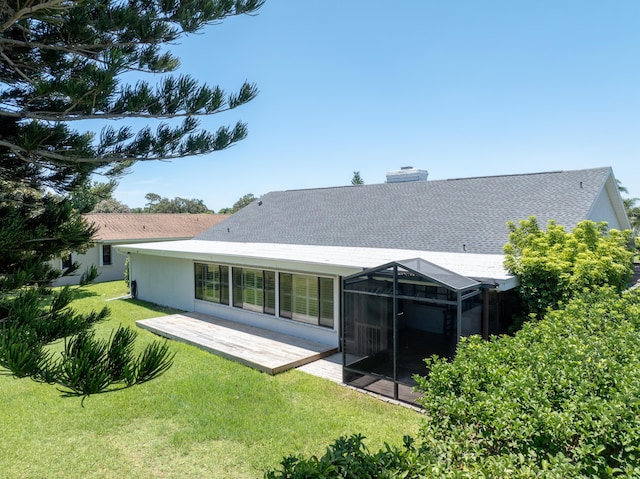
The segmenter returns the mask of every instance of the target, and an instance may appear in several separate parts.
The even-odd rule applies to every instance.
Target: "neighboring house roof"
[[[160,239],[163,240],[192,238],[227,218],[230,215],[210,214],[159,214],[137,213],[98,213],[84,215],[85,219],[98,227],[98,231],[93,240],[106,242]]]
[[[507,222],[522,220],[534,215],[543,228],[550,219],[570,230],[580,221],[587,219],[598,221],[605,220],[607,216],[616,218],[618,224],[611,227],[629,228],[628,221],[611,167],[526,174],[380,184],[272,192],[255,201],[194,239],[212,241],[404,249],[428,251],[501,254],[508,239]]]

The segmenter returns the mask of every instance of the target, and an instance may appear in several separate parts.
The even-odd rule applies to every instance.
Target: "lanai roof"
[[[422,258],[412,258],[409,259],[397,261],[359,272],[345,278],[346,283],[352,280],[358,281],[365,276],[382,274],[390,278],[395,275],[402,276],[408,276],[412,279],[416,276],[432,280],[453,291],[461,292],[473,289],[477,289],[482,283],[430,262]],[[394,273],[395,269],[400,273]]]
[[[404,249],[429,251],[501,254],[508,237],[507,221],[518,221],[534,215],[543,228],[551,219],[571,230],[579,221],[589,218],[599,194],[614,180],[611,167],[527,174],[380,184],[272,192],[253,202],[224,221],[201,234],[195,239],[208,241],[266,243]]]

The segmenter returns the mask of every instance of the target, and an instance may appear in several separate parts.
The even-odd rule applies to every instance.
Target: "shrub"
[[[404,447],[400,449],[387,446],[375,453],[371,453],[363,443],[364,436],[356,434],[349,437],[341,437],[328,447],[324,455],[319,458],[315,456],[306,459],[294,456],[286,457],[281,463],[281,469],[268,471],[265,475],[265,479],[322,479],[345,478],[364,479],[407,478],[427,478],[425,466],[419,458],[418,450],[414,445],[413,439],[408,436],[404,438]]]
[[[418,378],[426,419],[420,433],[428,455],[439,456],[454,469],[461,470],[481,463],[485,467],[503,467],[545,475],[607,477],[619,475],[640,477],[640,298],[631,292],[621,296],[609,287],[591,292],[583,292],[561,309],[549,313],[544,320],[527,324],[515,336],[495,338],[489,342],[473,337],[462,340],[453,362],[433,357],[427,360],[429,377]]]
[[[567,301],[584,288],[592,288],[608,285],[614,287],[618,291],[625,289],[633,272],[632,263],[633,254],[629,247],[631,243],[631,231],[607,230],[607,223],[595,223],[591,221],[581,222],[569,233],[561,226],[550,220],[546,231],[541,230],[533,216],[526,220],[520,221],[518,227],[512,222],[508,223],[510,231],[509,242],[504,248],[506,269],[519,279],[519,293],[525,308],[525,315],[541,318],[549,308],[554,308],[562,301]]]

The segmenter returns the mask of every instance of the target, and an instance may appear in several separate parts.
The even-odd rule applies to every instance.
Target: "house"
[[[120,280],[124,278],[125,264],[126,255],[120,253],[114,248],[120,244],[131,244],[141,242],[172,241],[190,239],[225,219],[229,215],[203,214],[163,214],[119,213],[95,213],[84,215],[89,224],[94,224],[98,228],[93,245],[86,253],[80,254],[75,252],[61,259],[54,260],[54,266],[62,270],[68,267],[75,261],[80,264],[77,274],[61,277],[53,285],[60,286],[79,283],[80,274],[93,264],[97,267],[100,274],[96,280],[98,282]]]
[[[503,269],[503,247],[508,241],[507,223],[535,216],[543,228],[551,219],[571,230],[580,220],[607,221],[611,228],[626,229],[630,227],[611,167],[589,169],[429,181],[425,171],[407,168],[388,173],[386,183],[378,184],[270,192],[191,240],[123,245],[117,249],[131,258],[131,279],[136,281],[139,299],[285,333],[342,348],[344,382],[365,388],[382,381],[390,384],[393,397],[398,398],[412,385],[412,374],[423,371],[422,359],[433,354],[452,356],[461,337],[473,334],[487,335],[503,330],[510,318],[516,280]]]

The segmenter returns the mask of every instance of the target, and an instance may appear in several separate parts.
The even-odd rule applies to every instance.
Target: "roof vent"
[[[415,168],[411,166],[404,166],[399,170],[395,170],[387,172],[386,177],[388,183],[414,182],[415,181],[426,181],[428,176],[428,171]]]

